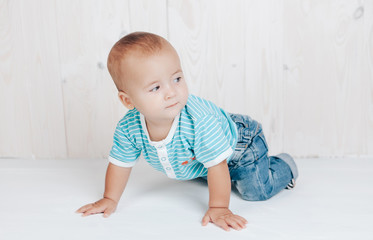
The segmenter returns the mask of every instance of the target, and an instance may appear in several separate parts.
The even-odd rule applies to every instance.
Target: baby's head
[[[143,32],[135,32],[121,38],[112,48],[108,57],[108,69],[118,90],[118,94],[121,101],[129,110],[135,108],[143,114],[148,121],[154,120],[155,121],[169,120],[174,118],[186,104],[188,96],[188,90],[181,67],[180,60],[177,53],[170,43],[165,39],[155,34]]]

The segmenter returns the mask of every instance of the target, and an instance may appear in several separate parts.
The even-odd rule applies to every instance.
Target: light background
[[[340,156],[373,156],[373,1],[339,0],[288,0],[256,1],[146,0],[87,1],[60,0],[8,1],[0,0],[0,158],[51,158],[58,159],[81,158],[106,158],[109,152],[116,123],[127,111],[118,100],[115,87],[106,68],[107,55],[112,45],[122,36],[133,31],[150,31],[168,38],[179,53],[191,92],[214,102],[228,111],[247,114],[260,121],[263,125],[271,153],[288,152],[297,157]]]

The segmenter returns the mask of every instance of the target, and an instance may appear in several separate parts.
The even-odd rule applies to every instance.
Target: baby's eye
[[[149,91],[151,92],[157,92],[155,91],[159,90],[159,88],[161,87],[158,86],[154,87],[154,88]]]
[[[175,78],[174,81],[175,82],[177,83],[181,81],[181,77],[177,77],[179,78]]]

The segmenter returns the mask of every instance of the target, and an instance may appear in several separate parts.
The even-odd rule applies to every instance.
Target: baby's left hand
[[[234,214],[227,208],[218,208],[212,207],[210,208],[209,208],[202,220],[202,226],[206,226],[208,222],[213,222],[213,223],[227,231],[229,231],[230,227],[235,229],[236,230],[240,230],[244,228],[246,228],[246,224],[248,223],[246,219],[240,216]]]

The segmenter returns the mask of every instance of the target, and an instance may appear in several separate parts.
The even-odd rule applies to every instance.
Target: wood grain
[[[108,73],[106,66],[107,55],[113,44],[122,36],[133,31],[150,31],[169,39],[179,53],[191,93],[209,99],[230,112],[246,114],[261,122],[272,154],[286,151],[297,157],[314,156],[373,156],[373,0],[367,0],[261,0],[219,0],[215,1],[201,0],[168,0],[58,1],[0,1],[0,157],[35,158],[106,158],[110,150],[114,128],[119,120],[127,111],[119,102],[116,89]]]

